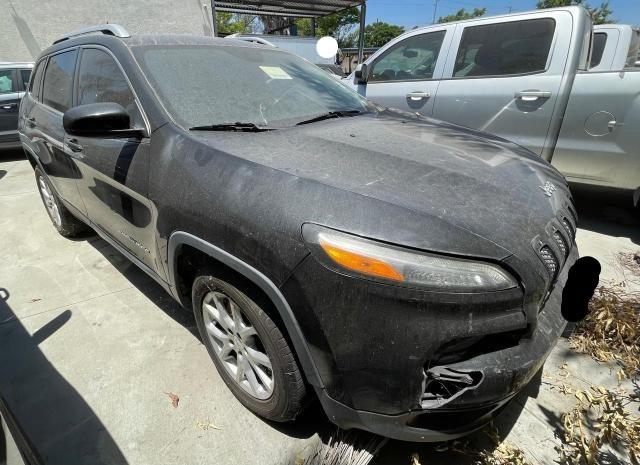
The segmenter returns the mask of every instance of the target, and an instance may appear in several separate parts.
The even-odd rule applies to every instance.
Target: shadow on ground
[[[0,150],[0,162],[8,162],[12,161],[25,160],[26,158],[24,151],[20,148],[18,149],[8,149]]]
[[[127,463],[121,451],[103,424],[83,398],[66,380],[47,359],[38,346],[68,322],[73,313],[68,309],[55,317],[31,336],[9,306],[10,291],[0,287],[0,321],[6,322],[0,324],[0,412],[11,428],[12,435],[19,445],[27,463],[119,464]]]

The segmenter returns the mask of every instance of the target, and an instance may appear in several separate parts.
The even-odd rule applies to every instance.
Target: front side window
[[[491,24],[467,27],[463,32],[456,59],[453,77],[473,77],[527,74],[544,71],[550,51],[555,29],[555,21],[550,18],[537,19]]]
[[[608,35],[605,33],[594,33],[592,53],[589,68],[593,68],[599,65],[601,61],[607,40]]]
[[[49,59],[45,73],[43,88],[43,103],[59,111],[64,112],[70,107],[71,103],[72,87],[75,64],[76,50],[56,54]]]
[[[0,71],[0,94],[15,92],[12,77],[13,71],[10,69],[4,69]]]
[[[117,103],[124,107],[130,115],[132,124],[136,127],[142,126],[142,118],[136,104],[134,96],[128,83],[114,59],[105,51],[97,49],[85,49],[82,53],[78,74],[78,84],[77,105],[106,102]]]
[[[264,46],[208,45],[154,45],[131,47],[151,85],[176,123],[186,128],[216,124],[249,123],[257,126],[275,128],[290,127],[298,123],[330,112],[351,110],[365,112],[372,108],[366,100],[319,68],[290,53]]]
[[[446,31],[439,31],[410,37],[396,44],[386,51],[383,56],[374,63],[370,72],[368,82],[423,80],[432,79],[438,57],[445,35]]]

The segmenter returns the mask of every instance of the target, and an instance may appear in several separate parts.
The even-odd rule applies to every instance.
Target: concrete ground
[[[60,237],[52,227],[38,196],[30,165],[23,158],[0,155],[0,376],[0,399],[9,407],[44,463],[217,464],[286,464],[316,448],[334,429],[316,406],[295,424],[279,425],[262,421],[243,408],[224,385],[198,338],[193,317],[179,308],[154,282],[96,235],[74,241]],[[616,381],[609,368],[571,351],[565,339],[560,341],[539,377],[496,419],[502,435],[521,448],[534,464],[549,464],[558,458],[554,448],[561,414],[572,402],[557,390],[557,379],[569,377],[576,384],[592,383],[615,387]],[[577,201],[582,224],[577,236],[581,255],[593,255],[601,261],[605,280],[634,282],[617,263],[617,252],[635,253],[640,236],[637,220],[621,207],[601,205],[588,196]],[[379,464],[409,464],[411,453],[419,453],[422,463],[452,463],[451,453],[436,452],[433,446],[389,441],[373,462]],[[178,407],[172,406],[169,393],[179,396]],[[455,464],[464,459],[456,456]]]

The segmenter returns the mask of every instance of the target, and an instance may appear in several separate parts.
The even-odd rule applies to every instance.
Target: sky
[[[431,24],[434,16],[434,0],[367,0],[367,24],[378,20],[403,26],[407,29],[417,26]],[[536,0],[438,0],[436,17],[443,16],[454,13],[460,9],[473,10],[474,7],[487,7],[487,15],[496,15],[511,12],[534,10],[536,5]],[[610,7],[613,12],[613,17],[619,23],[636,25],[640,26],[640,0],[610,0]],[[587,0],[588,4],[599,5],[603,0]]]

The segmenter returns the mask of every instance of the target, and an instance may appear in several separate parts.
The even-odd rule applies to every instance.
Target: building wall
[[[150,33],[211,35],[211,25],[209,0],[0,0],[0,61],[31,61],[55,40],[64,34],[83,27],[103,23],[116,23],[122,25],[132,34],[141,34]]]

